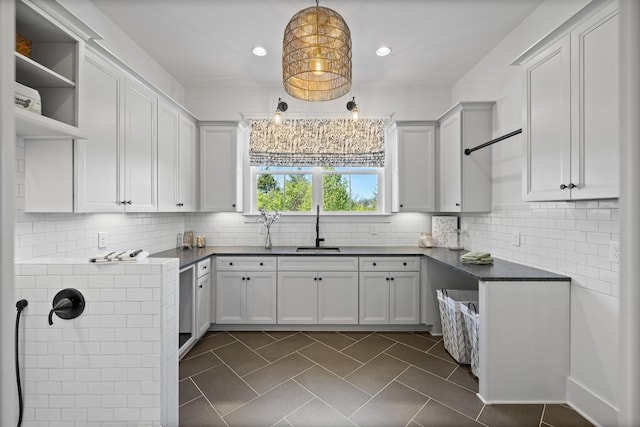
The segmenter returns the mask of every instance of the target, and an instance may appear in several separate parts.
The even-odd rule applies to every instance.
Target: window
[[[253,211],[263,208],[268,211],[295,212],[304,213],[314,211],[316,205],[320,205],[324,212],[349,213],[381,213],[381,193],[383,178],[383,168],[371,167],[284,167],[252,166]]]

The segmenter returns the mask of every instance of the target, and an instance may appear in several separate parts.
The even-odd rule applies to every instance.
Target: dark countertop
[[[204,248],[182,249],[172,249],[152,254],[151,257],[168,258],[178,258],[181,268],[186,267],[208,257],[221,255],[226,256],[426,256],[431,260],[448,266],[482,281],[571,281],[570,277],[523,265],[495,258],[492,265],[483,265],[465,264],[460,261],[460,256],[468,251],[462,250],[450,250],[446,248],[425,248],[406,246],[397,246],[355,247],[341,246],[339,252],[296,252],[296,247],[274,247],[270,249],[254,246],[208,246]]]

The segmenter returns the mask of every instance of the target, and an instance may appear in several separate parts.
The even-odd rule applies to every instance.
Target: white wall
[[[620,412],[619,425],[631,427],[640,423],[640,367],[638,363],[640,359],[640,335],[637,330],[640,323],[640,285],[640,265],[637,261],[640,257],[640,225],[638,218],[640,211],[640,193],[637,186],[640,181],[640,126],[638,119],[640,115],[640,82],[637,77],[640,73],[640,3],[636,0],[622,0],[620,9],[622,46],[621,47],[621,95],[621,135],[623,142],[621,153],[621,229],[625,231],[621,237],[621,265],[620,320],[620,370],[626,374],[621,376],[622,385],[618,390],[620,398]]]
[[[619,264],[610,262],[608,256],[608,242],[619,240],[620,221],[617,201],[521,203],[522,141],[520,135],[493,145],[493,208],[490,214],[464,216],[462,226],[468,228],[467,245],[470,249],[489,251],[499,257],[572,276],[571,342],[571,363],[569,384],[569,402],[581,412],[599,424],[608,425],[615,424],[617,408],[616,388],[619,384],[618,371],[618,326]],[[520,68],[508,65],[513,59],[588,3],[586,0],[557,1],[547,0],[460,80],[452,87],[452,101],[493,99],[497,101],[493,122],[493,135],[496,137],[522,127],[522,84]],[[522,242],[520,247],[511,246],[511,236],[514,231],[521,232]]]
[[[123,31],[118,27],[100,10],[87,0],[57,0],[61,5],[102,36],[102,40],[97,40],[97,43],[112,52],[121,60],[128,65],[136,72],[142,75],[153,85],[168,96],[180,103],[184,103],[184,89],[181,84],[142,49]]]
[[[10,1],[0,1],[0,325],[0,389],[0,425],[15,425],[18,417],[13,348],[15,313],[15,306],[13,278],[13,248],[11,244],[13,237],[13,203],[15,191],[14,180],[15,158],[13,141],[15,133],[15,107],[12,101],[15,77],[14,53],[15,21],[15,3]]]
[[[278,98],[282,98],[289,106],[285,115],[324,113],[335,113],[337,117],[349,115],[345,105],[354,95],[361,114],[376,114],[393,115],[394,120],[434,120],[451,107],[449,87],[420,87],[416,88],[394,87],[382,87],[364,88],[335,100],[318,103],[311,103],[297,100],[286,94],[281,84],[271,87],[254,87],[244,88],[220,86],[189,87],[185,88],[185,102],[189,110],[201,120],[229,120],[236,121],[241,119],[240,113],[271,113],[275,111]]]

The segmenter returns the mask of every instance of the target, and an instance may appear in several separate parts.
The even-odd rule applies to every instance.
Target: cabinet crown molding
[[[572,29],[584,19],[602,8],[608,4],[613,3],[618,3],[618,0],[593,0],[568,19],[558,27],[541,38],[528,48],[511,62],[510,65],[521,65],[525,63],[552,43],[569,33]]]

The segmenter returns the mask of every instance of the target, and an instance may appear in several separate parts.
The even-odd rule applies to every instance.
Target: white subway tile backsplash
[[[466,249],[488,251],[497,257],[538,267],[571,276],[573,284],[611,295],[618,295],[618,263],[609,262],[609,241],[619,241],[620,228],[618,202],[613,200],[593,201],[561,202],[543,202],[508,204],[496,206],[490,214],[465,214],[461,220],[462,227],[469,229],[464,241]],[[511,234],[515,231],[521,232],[521,246],[517,247],[511,245]]]

